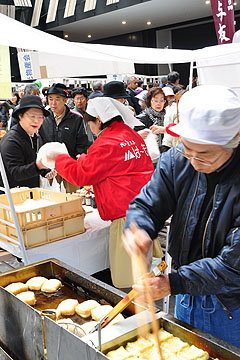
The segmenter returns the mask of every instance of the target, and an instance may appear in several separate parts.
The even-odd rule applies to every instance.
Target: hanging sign
[[[235,31],[234,18],[234,11],[233,0],[211,0],[211,4],[215,27],[218,43],[219,44],[231,43]]]
[[[39,61],[39,57],[37,52],[18,52],[18,59],[21,77],[21,80],[34,80],[40,78],[41,78],[40,72]]]

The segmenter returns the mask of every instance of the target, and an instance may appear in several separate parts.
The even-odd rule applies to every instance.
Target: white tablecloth
[[[91,274],[109,267],[109,256],[108,252],[109,242],[109,230],[111,222],[109,221],[104,221],[100,218],[97,210],[93,208],[93,212],[86,214],[84,221],[86,231],[85,233],[32,248],[26,250],[29,263],[32,263],[51,258],[55,258],[60,260],[88,274]],[[16,256],[21,257],[21,252],[19,248],[10,244],[6,246],[7,242],[0,241],[0,246],[11,253]]]

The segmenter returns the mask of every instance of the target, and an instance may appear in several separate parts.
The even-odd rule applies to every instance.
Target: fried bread
[[[79,304],[78,304],[75,310],[78,315],[84,318],[90,317],[91,315],[91,310],[92,310],[100,306],[101,306],[97,301],[93,300],[88,300],[83,302]]]
[[[16,297],[23,301],[24,302],[29,305],[35,305],[36,301],[36,300],[34,292],[30,291],[24,291],[26,292],[22,292],[16,295]]]
[[[25,284],[21,282],[15,282],[17,283],[12,283],[5,287],[5,291],[6,290],[10,292],[15,295],[19,294],[19,293],[28,291],[28,285]]]
[[[26,284],[30,290],[41,290],[41,288],[45,281],[46,281],[48,280],[44,277],[38,276],[31,278],[26,282]]]
[[[61,286],[62,288],[62,284],[60,280],[56,279],[50,279],[46,281],[42,284],[41,289],[41,291],[44,292],[52,293],[57,291]]]

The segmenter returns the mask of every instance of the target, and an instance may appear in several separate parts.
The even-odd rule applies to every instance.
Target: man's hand
[[[148,256],[149,252],[152,248],[152,241],[148,234],[143,230],[139,229],[135,230],[134,233],[131,229],[127,229],[124,234],[123,237],[123,243],[125,248],[127,252],[130,256],[134,256],[135,254],[139,254],[139,250],[140,251],[145,259],[147,265],[149,261]]]
[[[149,284],[152,294],[153,300],[158,300],[163,298],[171,294],[170,286],[169,281],[168,275],[161,275],[160,277],[156,277],[148,278]],[[134,285],[133,284],[133,289],[135,289],[138,293],[137,299],[140,301],[146,301],[146,289],[143,285],[143,280],[140,279],[138,283]]]

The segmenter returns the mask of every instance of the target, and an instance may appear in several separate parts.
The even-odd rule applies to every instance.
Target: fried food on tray
[[[207,360],[209,359],[209,355],[207,352],[200,349],[192,345],[191,347],[185,348],[181,351],[178,354],[178,359],[181,360]]]
[[[134,358],[134,356],[129,353],[129,352],[125,350],[123,346],[122,346],[115,350],[108,352],[106,356],[110,358],[110,359],[119,360],[125,360],[129,359],[133,360],[138,358]]]
[[[28,291],[28,286],[25,284],[21,282],[15,282],[17,283],[12,283],[5,287],[5,291],[6,290],[15,295],[16,295],[22,292]]]
[[[42,284],[41,289],[42,292],[46,292],[51,293],[56,292],[61,286],[62,288],[62,284],[60,280],[54,279],[50,279],[46,281]]]
[[[168,332],[162,328],[158,331],[158,337],[160,342],[166,341],[167,340],[171,338],[173,338],[173,334],[172,334]],[[157,342],[155,337],[154,334],[150,333],[152,334],[148,334],[147,339],[152,342],[156,345],[157,345]]]
[[[99,321],[109,313],[113,308],[111,305],[102,305],[98,307],[95,307],[97,308],[91,310],[91,315],[93,320]],[[123,315],[122,314],[118,314],[110,323],[109,325],[112,325],[124,319]]]
[[[152,342],[148,340],[143,338],[144,337],[139,337],[137,341],[133,342],[128,342],[126,346],[126,350],[131,354],[136,357],[140,355],[141,355],[141,353],[154,346]]]
[[[44,282],[48,280],[44,277],[40,276],[35,276],[37,277],[30,278],[26,283],[26,284],[30,290],[40,290]]]
[[[36,300],[34,292],[30,291],[27,291],[20,293],[15,296],[24,302],[29,305],[34,305],[36,302]]]
[[[63,300],[58,306],[56,312],[56,319],[57,319],[62,315],[67,316],[74,315],[75,313],[75,309],[78,304],[78,300],[74,299],[65,299],[67,300]]]
[[[164,360],[209,360],[209,354],[193,345],[190,346],[189,344],[174,336],[163,329],[160,329],[158,333],[161,344],[161,352]],[[130,359],[149,360],[159,360],[159,351],[153,334],[149,334],[146,339],[141,337],[136,341],[132,342],[128,342],[125,348],[122,346],[115,350],[108,352],[107,356],[111,359],[121,360],[130,358],[126,357],[131,355],[134,357]],[[165,338],[165,340],[161,339]]]
[[[143,352],[141,356],[137,359],[142,360],[159,360],[159,351],[157,347],[157,346],[154,345],[153,347]],[[162,350],[163,359],[166,360],[178,360],[178,357],[173,353],[167,350]]]
[[[173,353],[177,354],[178,352],[183,350],[184,348],[189,347],[189,344],[185,342],[183,342],[180,338],[176,337],[173,337],[161,343],[161,347],[164,349],[170,350]]]
[[[101,306],[97,301],[93,300],[88,300],[83,302],[79,304],[78,304],[75,310],[78,315],[84,318],[90,317],[91,315],[91,310],[92,310],[100,306]]]

